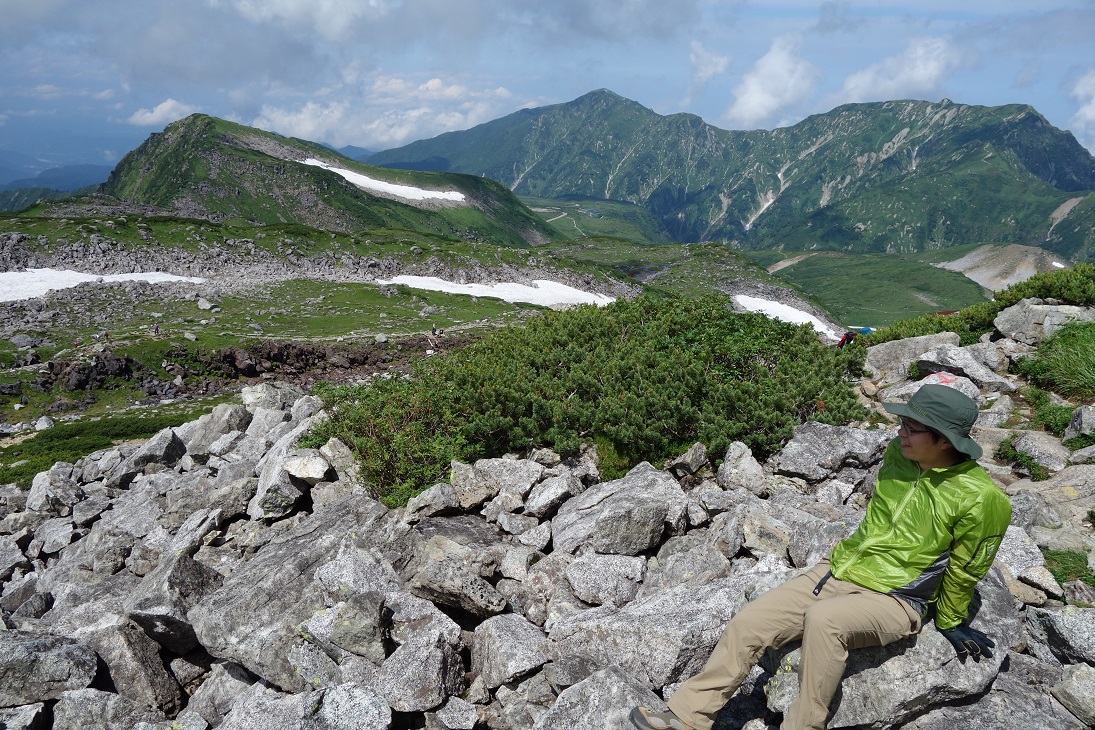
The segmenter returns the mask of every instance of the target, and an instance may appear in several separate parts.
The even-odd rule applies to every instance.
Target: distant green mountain
[[[34,177],[13,180],[0,186],[0,190],[43,189],[68,192],[91,186],[97,185],[105,181],[108,177],[113,167],[105,165],[80,164],[50,168],[39,173]]]
[[[142,145],[123,157],[99,192],[129,203],[153,207],[177,216],[253,224],[295,223],[325,230],[345,232],[381,228],[395,228],[468,240],[483,240],[519,246],[541,243],[553,234],[549,226],[522,204],[506,187],[492,180],[461,174],[386,170],[358,163],[322,145],[282,136],[203,115],[191,115],[150,136]]]
[[[71,192],[42,188],[20,188],[11,190],[0,190],[0,211],[19,211],[34,205],[40,201],[66,198],[75,194]]]
[[[852,252],[912,252],[976,242],[1006,242],[1045,247],[1072,260],[1095,260],[1095,158],[1068,133],[1055,128],[1028,105],[981,107],[950,102],[898,101],[846,105],[775,131],[726,131],[688,114],[661,115],[609,91],[599,90],[567,103],[521,111],[465,131],[453,132],[371,156],[369,164],[412,170],[448,170],[486,176],[501,181],[519,195],[552,198],[583,196],[634,203],[650,211],[677,241],[722,241],[744,250],[828,250]]]

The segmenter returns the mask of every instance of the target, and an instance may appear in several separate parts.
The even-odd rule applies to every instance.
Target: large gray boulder
[[[84,689],[90,685],[96,673],[96,654],[92,649],[74,639],[22,631],[0,631],[0,707],[11,707],[58,699],[66,691]]]
[[[947,372],[967,378],[972,381],[981,389],[993,392],[1013,392],[1017,387],[1009,380],[990,369],[976,359],[967,348],[946,344],[922,354],[915,361],[921,376],[939,372]]]
[[[768,461],[768,468],[775,473],[804,479],[809,482],[818,482],[834,475],[842,469],[850,467],[865,469],[880,460],[888,443],[893,439],[893,431],[874,429],[872,430],[824,424],[816,422],[808,422],[794,428],[792,439]]]
[[[475,629],[472,650],[472,673],[482,678],[486,688],[494,689],[540,667],[550,660],[550,643],[541,629],[522,617],[512,614],[504,614],[487,619]]]
[[[586,679],[566,689],[534,725],[534,730],[554,730],[561,727],[570,730],[630,730],[634,727],[628,718],[633,708],[640,705],[662,710],[666,707],[664,701],[638,680],[619,667],[611,666],[595,673]]]
[[[1008,338],[1030,345],[1037,345],[1051,336],[1067,323],[1081,321],[1095,321],[1095,310],[1085,307],[1057,304],[1048,304],[1039,299],[1029,298],[1020,301],[1014,305],[1001,311],[994,320],[994,326],[998,332]]]
[[[1033,638],[1048,646],[1054,655],[1062,662],[1071,663],[1084,662],[1095,665],[1095,608],[1084,608],[1073,606],[1066,606],[1057,608],[1046,608],[1030,607],[1028,611],[1027,628]]]
[[[167,670],[160,656],[161,647],[137,626],[127,621],[121,616],[106,616],[97,624],[76,631],[78,638],[94,649],[106,666],[112,683],[118,694],[142,705],[159,708],[170,715],[180,710],[182,699],[182,689]]]
[[[1095,432],[1095,406],[1083,405],[1076,408],[1073,413],[1069,423],[1064,432],[1062,438],[1064,442],[1082,435],[1089,435]]]
[[[289,411],[295,402],[306,395],[299,387],[289,383],[281,382],[270,382],[244,387],[241,392],[241,399],[244,407],[253,412],[260,408],[283,411]]]
[[[62,516],[70,514],[73,505],[84,497],[82,486],[75,477],[73,465],[58,461],[48,470],[38,473],[33,479],[29,493],[26,498],[26,509],[30,511],[48,511]]]
[[[198,688],[191,695],[186,709],[198,714],[211,726],[216,727],[220,725],[238,700],[249,693],[251,686],[255,684],[257,678],[242,667],[234,663],[219,660],[214,662]]]
[[[634,598],[646,572],[646,560],[641,557],[632,557],[616,555],[600,555],[592,551],[584,551],[566,567],[567,578],[576,596],[586,603],[593,605],[609,604],[619,606],[624,605]]]
[[[295,452],[293,448],[300,437],[312,424],[312,419],[306,419],[280,438],[259,462],[259,479],[255,495],[248,504],[247,513],[254,519],[279,519],[291,513],[301,498],[308,492],[309,484],[302,480],[293,479],[289,471]]]
[[[1068,467],[1052,475],[1049,479],[1041,481],[1023,479],[1008,485],[1005,491],[1012,496],[1025,492],[1029,492],[1039,496],[1049,504],[1055,505],[1056,510],[1062,521],[1062,525],[1083,530],[1088,511],[1095,508],[1095,464],[1082,464]]]
[[[41,702],[9,709],[0,709],[0,726],[7,730],[39,730],[46,725],[46,706]]]
[[[684,492],[673,477],[643,461],[622,478],[595,486],[562,504],[551,523],[554,549],[572,553],[581,545],[587,545],[597,552],[624,555],[635,555],[656,545],[667,530],[673,534],[683,529],[687,502]]]
[[[923,353],[931,351],[943,345],[959,346],[960,342],[959,334],[947,332],[936,334],[900,339],[869,347],[867,351],[866,367],[874,380],[878,380],[882,386],[892,384],[905,379],[909,366]]]
[[[1075,664],[1064,667],[1062,681],[1051,690],[1052,695],[1077,718],[1089,727],[1095,726],[1095,668],[1087,664]]]
[[[53,723],[52,730],[130,730],[142,722],[158,723],[167,719],[161,711],[124,696],[95,689],[89,688],[65,692],[53,708]]]
[[[618,666],[646,686],[658,689],[691,676],[701,669],[730,618],[750,599],[779,583],[786,575],[773,574],[724,578],[701,587],[681,586],[633,601],[622,608],[604,606],[563,616],[550,627],[548,634],[555,644],[558,656],[573,655],[585,658],[601,666]]]
[[[253,414],[243,406],[236,404],[223,403],[215,407],[211,413],[207,414],[177,430],[181,437],[189,455],[203,464],[210,454],[210,447],[225,435],[232,433],[242,434],[249,427]]]
[[[988,691],[974,703],[964,702],[936,707],[902,725],[903,730],[953,730],[957,727],[976,727],[980,730],[1013,730],[1018,726],[1031,730],[1081,730],[1087,727],[1049,694],[1061,677],[1061,669],[1044,664],[1032,657],[1012,652]]]
[[[357,497],[337,503],[301,522],[299,526],[265,546],[243,565],[233,570],[219,589],[208,595],[186,613],[200,643],[215,656],[235,661],[275,686],[292,691],[300,691],[306,688],[288,658],[289,649],[304,642],[295,628],[327,605],[323,586],[313,578],[317,570],[335,557],[344,536],[354,534],[367,544],[382,548],[386,545],[384,523],[395,519],[381,504]]]
[[[428,634],[416,636],[402,645],[384,661],[376,678],[375,689],[394,711],[411,712],[430,710],[439,707],[448,697],[459,694],[464,688],[464,669],[456,647],[438,630]]]
[[[719,486],[725,490],[743,488],[757,495],[763,495],[766,491],[766,480],[762,466],[754,457],[748,446],[742,442],[732,442],[728,448],[722,463],[718,468],[716,480]]]
[[[1034,462],[1044,467],[1050,473],[1057,473],[1069,465],[1071,450],[1061,444],[1061,440],[1055,436],[1046,432],[1025,430],[1017,432],[1013,437],[1012,446],[1018,452],[1027,456]]]
[[[482,562],[482,553],[439,535],[434,535],[420,550],[413,566],[414,571],[408,582],[410,590],[417,595],[442,604],[456,607],[482,617],[494,615],[502,612],[507,602],[482,575],[494,568]]]

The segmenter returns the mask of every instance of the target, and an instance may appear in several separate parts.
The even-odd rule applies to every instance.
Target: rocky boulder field
[[[318,449],[297,449],[298,438],[324,414],[320,400],[285,382],[246,387],[240,400],[139,444],[117,446],[38,474],[29,491],[0,486],[0,727],[11,729],[242,730],[382,730],[623,729],[634,704],[661,707],[678,685],[702,666],[727,621],[749,600],[813,564],[859,524],[886,445],[895,433],[879,403],[907,399],[924,382],[942,382],[972,395],[983,409],[973,436],[986,448],[983,464],[1012,499],[1014,517],[992,571],[978,586],[973,623],[997,642],[991,660],[962,663],[929,621],[920,635],[883,648],[853,652],[828,727],[941,730],[974,724],[982,730],[1084,728],[1095,722],[1095,590],[1079,581],[1058,585],[1039,547],[1083,552],[1095,568],[1095,452],[1071,451],[1043,431],[1016,431],[1028,417],[1010,396],[1021,384],[1007,367],[1065,321],[1094,317],[1091,311],[1028,299],[1000,314],[994,335],[964,348],[953,333],[898,341],[870,348],[861,399],[881,417],[846,428],[806,422],[780,452],[761,464],[741,442],[712,455],[700,443],[665,465],[639,464],[621,479],[602,481],[595,449],[566,460],[546,449],[452,466],[450,481],[431,486],[401,509],[386,509],[359,483],[348,447],[334,440]],[[795,696],[798,652],[794,645],[766,655],[719,717],[718,728],[769,729]],[[1014,447],[1045,467],[1051,478],[1039,482],[992,458],[996,446],[1015,430]],[[1095,431],[1095,408],[1076,406],[1071,434]],[[905,379],[913,362],[922,379]]]

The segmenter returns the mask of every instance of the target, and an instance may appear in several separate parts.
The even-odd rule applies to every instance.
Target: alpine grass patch
[[[1078,322],[1065,325],[1039,346],[1034,356],[1021,361],[1018,369],[1035,383],[1066,397],[1087,401],[1095,400],[1095,323]]]
[[[812,420],[839,425],[864,415],[849,381],[862,372],[864,349],[826,347],[810,327],[785,323],[756,314],[735,314],[726,295],[712,295],[698,299],[641,297],[600,308],[585,306],[531,318],[525,326],[499,329],[457,353],[420,362],[408,378],[378,378],[361,385],[316,387],[331,417],[313,430],[304,443],[314,446],[336,436],[349,445],[360,462],[365,483],[387,504],[397,504],[446,476],[451,459],[467,461],[546,445],[565,455],[575,454],[583,442],[594,442],[614,459],[616,471],[644,460],[657,463],[700,441],[716,456],[738,439],[764,459],[789,439],[795,425]]]

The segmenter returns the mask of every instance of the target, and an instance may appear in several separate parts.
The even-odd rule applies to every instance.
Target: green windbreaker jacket
[[[856,531],[833,548],[830,557],[832,574],[839,579],[902,598],[924,612],[928,603],[934,600],[936,610],[935,623],[940,630],[957,626],[966,618],[975,585],[989,570],[1011,519],[1011,505],[1006,495],[973,459],[951,467],[928,470],[921,475],[919,465],[903,456],[896,438],[887,447],[879,477],[864,518]]]

